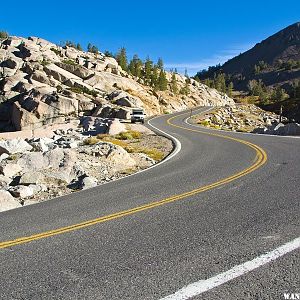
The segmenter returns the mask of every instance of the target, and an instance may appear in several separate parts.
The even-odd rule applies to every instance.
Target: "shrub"
[[[17,154],[11,154],[8,158],[8,160],[17,160],[18,156]]]
[[[207,120],[202,120],[197,123],[204,126],[209,126],[210,124],[211,123]]]
[[[98,133],[97,138],[102,140],[103,139],[108,138],[106,137],[110,137],[109,134],[99,134]]]
[[[106,138],[103,140],[111,143],[115,145],[117,145],[123,147],[127,152],[126,148],[128,147],[128,144],[125,142],[124,141],[112,138]]]
[[[151,158],[157,161],[161,160],[164,156],[163,152],[155,148],[136,147],[135,147],[129,146],[125,148],[128,153],[143,153],[150,157]]]
[[[94,97],[97,97],[98,93],[97,91],[93,90],[89,90],[88,88],[84,87],[72,87],[69,89],[73,92],[80,94],[86,94],[90,95]]]
[[[50,64],[50,62],[46,60],[43,60],[40,62],[42,66],[46,66]]]
[[[141,152],[142,153],[146,154],[148,156],[156,161],[158,161],[162,159],[163,159],[164,155],[160,150],[153,148],[143,148]]]
[[[62,56],[61,51],[52,47],[52,48],[49,49],[54,52],[56,55],[61,56]]]
[[[84,142],[85,145],[94,145],[98,143],[99,141],[100,140],[96,138],[98,137],[91,137],[84,140]]]
[[[9,37],[8,33],[5,31],[0,31],[0,39],[5,39]]]
[[[131,130],[128,131],[119,133],[118,135],[115,135],[116,140],[117,139],[124,140],[128,140],[137,139],[141,138],[142,134],[140,133],[142,132]]]
[[[77,66],[78,64],[74,61],[70,59],[67,59],[63,60],[63,63],[70,65]]]

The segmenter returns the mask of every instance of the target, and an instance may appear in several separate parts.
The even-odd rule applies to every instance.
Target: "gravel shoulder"
[[[24,139],[0,140],[0,212],[7,210],[40,202],[100,185],[127,176],[154,165],[162,160],[172,152],[173,146],[172,141],[156,134],[141,124],[123,124],[114,122],[114,134],[103,134],[89,135],[81,128],[57,129],[52,137]]]

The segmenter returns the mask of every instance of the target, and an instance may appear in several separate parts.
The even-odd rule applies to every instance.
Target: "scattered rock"
[[[26,172],[31,172],[41,170],[45,168],[52,166],[50,165],[49,165],[47,160],[44,159],[43,153],[39,152],[31,152],[27,153],[24,153],[21,157],[17,162],[17,163],[22,169],[28,171]]]
[[[4,190],[0,190],[0,212],[1,212],[12,209],[17,208],[22,206],[19,202],[15,200],[11,194],[7,191]]]
[[[44,179],[44,175],[42,172],[34,171],[30,171],[32,172],[27,172],[22,175],[19,182],[20,185],[32,185],[32,184],[36,185],[42,183]]]
[[[0,140],[0,154],[4,153],[8,154],[23,153],[27,151],[31,151],[32,150],[32,146],[29,145],[25,140],[19,139],[11,139],[13,140],[8,140],[6,141]]]
[[[13,163],[9,163],[4,166],[0,166],[0,172],[6,177],[12,177],[16,175],[17,174],[22,171],[22,167],[20,165]]]
[[[8,186],[12,181],[12,179],[4,176],[5,175],[0,175],[0,189],[6,189]]]
[[[85,177],[81,179],[79,183],[79,188],[85,190],[83,189],[87,189],[95,187],[98,185],[98,180],[94,177]]]
[[[33,191],[30,187],[21,185],[19,185],[17,186],[9,187],[9,192],[15,197],[23,199],[24,198],[30,197],[34,194]]]
[[[125,125],[118,120],[119,119],[115,119],[111,121],[108,125],[108,129],[106,133],[110,135],[115,135],[120,133],[126,131],[126,129]]]

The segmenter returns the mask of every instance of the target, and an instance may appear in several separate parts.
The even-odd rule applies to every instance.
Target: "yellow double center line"
[[[255,160],[251,166],[233,175],[208,185],[200,187],[191,191],[176,195],[157,201],[133,208],[97,218],[76,224],[28,236],[19,238],[13,240],[0,242],[0,249],[11,247],[22,244],[41,239],[73,231],[120,218],[154,208],[192,196],[211,189],[215,188],[233,181],[254,171],[263,165],[267,160],[267,154],[263,149],[256,145],[247,141],[215,133],[198,130],[184,127],[171,123],[172,120],[185,114],[181,114],[170,118],[166,121],[169,125],[175,127],[190,131],[231,140],[245,145],[255,150],[256,154]]]

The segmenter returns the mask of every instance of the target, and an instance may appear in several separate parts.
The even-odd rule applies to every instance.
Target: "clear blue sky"
[[[14,0],[1,3],[0,29],[8,31],[11,35],[24,36],[39,36],[56,43],[67,40],[79,42],[86,47],[88,42],[94,43],[103,51],[107,49],[116,52],[121,46],[125,46],[130,57],[137,52],[142,59],[148,55],[155,60],[161,56],[164,60],[166,67],[177,67],[181,72],[187,66],[190,75],[205,67],[226,61],[227,59],[248,49],[256,43],[283,28],[300,20],[300,0],[272,1],[268,0],[236,1],[198,1],[194,0],[184,1],[157,0],[145,1],[108,0],[104,1],[89,0],[83,1],[54,0],[24,1]]]

